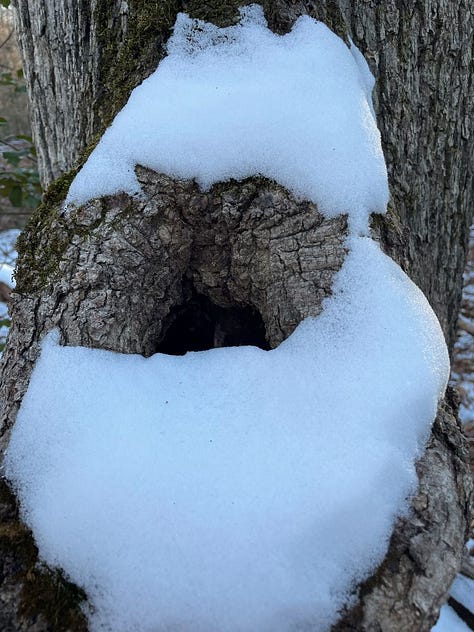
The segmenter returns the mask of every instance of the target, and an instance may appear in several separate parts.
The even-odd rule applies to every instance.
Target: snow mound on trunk
[[[414,460],[420,455],[448,378],[449,362],[440,326],[422,293],[370,238],[351,238],[349,255],[337,277],[334,293],[318,318],[305,320],[285,342],[271,352],[252,347],[221,348],[177,357],[158,354],[148,359],[105,351],[59,346],[52,334],[46,339],[16,422],[6,460],[6,471],[20,497],[24,520],[32,527],[42,556],[49,564],[62,566],[73,581],[84,587],[96,611],[92,628],[121,632],[157,630],[240,632],[281,632],[328,629],[349,597],[353,582],[366,576],[382,560],[396,516],[407,510],[407,498],[417,484]]]
[[[241,8],[242,19],[239,25],[223,29],[180,14],[168,45],[168,55],[153,74],[133,91],[128,102],[107,131],[72,184],[66,202],[81,204],[92,198],[119,192],[138,193],[140,189],[134,170],[137,163],[178,178],[195,179],[205,189],[219,181],[244,178],[259,174],[275,180],[296,194],[313,201],[327,217],[347,212],[363,220],[371,212],[384,212],[388,199],[387,174],[370,96],[373,81],[365,61],[355,47],[350,48],[323,24],[305,16],[298,20],[289,34],[280,37],[268,29],[260,6]]]

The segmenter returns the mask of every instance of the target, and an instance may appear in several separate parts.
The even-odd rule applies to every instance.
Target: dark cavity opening
[[[185,304],[175,307],[170,316],[169,324],[164,337],[157,347],[157,352],[173,355],[183,355],[189,351],[204,351],[212,348],[251,345],[267,350],[270,348],[266,340],[263,320],[258,311],[249,306],[226,308],[221,307],[213,303],[205,296],[195,293]]]

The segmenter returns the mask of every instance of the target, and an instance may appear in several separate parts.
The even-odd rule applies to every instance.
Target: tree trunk
[[[365,56],[377,80],[374,101],[389,173],[393,207],[410,236],[404,237],[406,262],[410,275],[428,297],[439,318],[450,344],[454,341],[468,231],[472,215],[472,206],[474,145],[471,132],[474,95],[472,84],[474,9],[468,0],[455,3],[445,0],[403,2],[370,0],[271,0],[263,3],[271,29],[277,32],[288,32],[297,17],[306,13],[323,21],[338,34],[352,39]],[[220,25],[234,21],[239,0],[220,2],[192,0],[153,2],[114,0],[46,0],[40,4],[33,0],[16,0],[18,34],[29,92],[34,134],[38,150],[43,185],[47,185],[76,164],[81,152],[95,140],[125,103],[132,89],[154,70],[164,54],[164,47],[178,11],[185,10],[194,16],[213,20]]]
[[[45,333],[58,326],[64,343],[149,355],[174,343],[169,334],[184,304],[191,310],[212,310],[216,326],[213,339],[216,346],[237,333],[242,322],[264,323],[268,344],[274,348],[308,315],[317,315],[345,256],[346,218],[323,219],[314,204],[298,201],[281,187],[262,178],[216,185],[204,195],[193,182],[180,181],[137,167],[137,173],[147,199],[143,205],[124,194],[88,203],[66,221],[58,210],[75,170],[53,184],[21,240],[16,289],[12,306],[13,325],[3,360],[2,396],[2,442],[5,447]],[[446,1],[409,3],[366,1],[277,1],[263,3],[271,29],[285,33],[299,15],[307,13],[322,20],[347,40],[351,37],[367,58],[377,79],[375,102],[389,172],[392,200],[389,216],[374,218],[372,228],[385,250],[400,263],[428,297],[451,344],[459,305],[472,199],[472,173],[469,168],[474,152],[469,126],[474,110],[471,75],[474,10],[467,1],[455,4]],[[235,21],[237,2],[154,2],[54,1],[16,0],[18,34],[22,49],[43,181],[46,185],[72,167],[125,102],[132,88],[151,72],[164,54],[164,46],[179,9],[223,25]],[[411,515],[397,523],[386,559],[375,574],[359,588],[357,604],[342,616],[336,630],[430,630],[459,566],[468,523],[470,485],[466,448],[449,399],[440,406],[429,444],[418,466],[420,484]],[[78,608],[82,594],[59,575],[36,568],[37,553],[30,534],[19,521],[14,499],[5,485],[0,500],[0,545],[3,550],[0,589],[2,630],[85,630],[86,623]]]

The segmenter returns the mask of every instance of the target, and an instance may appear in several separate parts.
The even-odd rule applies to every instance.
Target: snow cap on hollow
[[[280,37],[268,29],[261,7],[252,5],[241,9],[241,21],[237,26],[222,28],[179,14],[168,47],[168,55],[153,74],[133,91],[127,104],[117,116],[71,185],[66,203],[81,204],[92,198],[123,191],[139,194],[140,189],[134,170],[137,163],[177,178],[194,179],[205,189],[219,181],[244,178],[260,174],[278,182],[297,195],[314,201],[326,216],[349,213],[353,222],[363,228],[370,212],[384,213],[388,199],[387,175],[370,94],[373,84],[368,66],[353,44],[350,48],[323,24],[307,16],[300,17],[289,34]]]

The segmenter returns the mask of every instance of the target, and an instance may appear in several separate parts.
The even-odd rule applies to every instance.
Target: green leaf
[[[20,207],[22,206],[23,196],[23,192],[21,187],[17,185],[16,185],[11,188],[11,189],[9,193],[8,198],[13,206],[16,207]]]
[[[39,196],[27,196],[27,197],[23,199],[23,206],[29,208],[34,208],[39,205],[40,200]]]
[[[0,125],[4,125],[8,124],[7,118],[6,120],[4,117],[0,117]]]
[[[5,151],[4,153],[3,151],[3,156],[8,163],[15,167],[19,164],[22,157],[21,152]]]
[[[0,0],[0,3],[3,7],[8,8],[10,5],[10,0]]]

